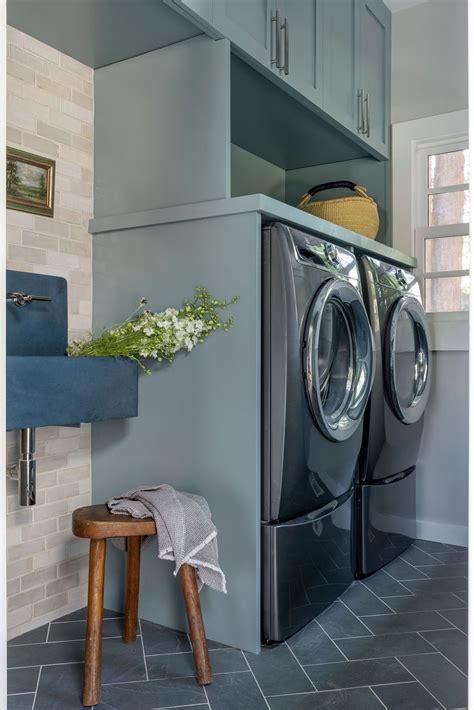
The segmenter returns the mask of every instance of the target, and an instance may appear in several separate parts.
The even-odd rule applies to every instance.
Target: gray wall
[[[230,196],[230,47],[227,40],[216,41],[201,36],[99,69],[95,73],[95,217],[108,216]]]
[[[93,425],[93,502],[100,502],[140,484],[170,483],[177,488],[200,494],[208,500],[217,529],[220,561],[227,578],[228,595],[204,588],[201,597],[208,638],[257,653],[260,648],[260,255],[260,218],[256,213],[230,216],[98,234],[94,238],[94,330],[118,321],[133,311],[142,295],[147,297],[150,309],[157,310],[181,304],[184,297],[192,296],[196,284],[206,285],[218,299],[239,295],[239,302],[231,309],[236,323],[228,333],[218,332],[188,355],[179,354],[172,365],[162,364],[149,376],[142,374],[139,380],[139,416],[135,419]],[[140,612],[143,618],[175,628],[186,629],[178,580],[173,575],[173,563],[158,560],[155,544],[143,555]],[[124,555],[109,545],[105,606],[121,610],[123,601]]]
[[[431,1],[392,14],[392,124],[413,119],[450,112],[468,107],[467,34],[467,0],[429,0]]]
[[[392,123],[400,122],[461,109],[468,107],[467,82],[467,0],[430,0],[432,1],[392,14]],[[468,440],[468,353],[460,351],[437,351],[433,357],[434,364],[432,390],[427,412],[419,460],[417,504],[418,536],[458,544],[467,544]],[[393,205],[393,210],[406,208],[400,205]]]
[[[280,201],[285,201],[285,184],[286,174],[285,170],[233,144],[231,144],[231,196],[234,197],[252,194],[262,193]]]

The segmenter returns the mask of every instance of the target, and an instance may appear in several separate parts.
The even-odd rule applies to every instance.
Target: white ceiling
[[[384,0],[385,3],[391,11],[393,13],[402,10],[406,9],[413,6],[428,2],[430,0]]]

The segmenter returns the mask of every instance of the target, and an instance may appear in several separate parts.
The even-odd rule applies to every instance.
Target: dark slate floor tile
[[[347,588],[347,583],[331,583],[307,588],[306,593],[311,603],[330,603],[339,597]]]
[[[466,550],[464,551],[454,551],[438,553],[434,553],[434,557],[442,563],[450,564],[455,563],[468,563],[468,551]],[[430,564],[428,561],[426,564]]]
[[[84,607],[74,612],[70,613],[58,618],[55,622],[70,621],[85,621],[87,618],[87,607]],[[104,608],[103,613],[103,618],[123,618],[123,613],[114,611]]]
[[[146,621],[141,621],[141,626],[145,651],[146,654],[170,653],[186,651],[191,651],[191,646],[187,634],[159,625]]]
[[[28,694],[16,695],[12,695],[7,697],[7,710],[32,710],[33,703],[35,696],[34,692]]]
[[[465,577],[444,577],[435,579],[407,581],[405,584],[413,593],[427,593],[454,592],[467,590],[468,586],[468,579]]]
[[[368,589],[360,583],[356,583],[349,588],[345,594],[341,597],[344,603],[358,616],[366,614],[376,614],[391,613],[391,608],[381,600]]]
[[[380,570],[364,580],[364,585],[379,597],[384,597],[408,595],[411,593],[408,589],[393,578],[383,570]]]
[[[426,552],[412,545],[406,551],[402,553],[401,558],[407,562],[411,564],[416,566],[423,565],[434,565],[437,561],[437,557],[436,557],[439,553],[434,553],[434,554]],[[449,553],[440,553],[442,554],[451,554]],[[438,561],[440,563],[442,562],[439,559]]]
[[[12,668],[16,667],[37,665],[40,658],[42,665],[48,665],[62,663],[70,663],[83,662],[84,658],[84,641],[71,641],[69,642],[48,643],[25,646],[17,646],[9,647],[8,652],[8,667]]]
[[[398,634],[387,634],[364,638],[352,639],[344,639],[336,642],[339,647],[349,660],[367,659],[411,654],[432,653],[433,647],[417,633],[400,633]]]
[[[406,612],[436,610],[450,609],[463,608],[467,604],[461,600],[455,597],[454,594],[447,592],[442,593],[428,594],[415,594],[409,597],[393,597],[388,600],[392,609],[396,612]]]
[[[463,609],[455,609],[442,611],[441,614],[462,631],[467,634],[468,626],[468,612],[467,607]]]
[[[341,601],[336,601],[333,605],[319,615],[317,620],[327,634],[332,638],[343,638],[350,637],[371,635],[371,633],[345,605]]]
[[[462,600],[466,605],[468,602],[468,592],[466,591],[459,591],[453,594],[455,595],[453,596],[457,597]]]
[[[12,646],[26,644],[41,643],[46,641],[48,629],[48,624],[47,624],[31,631],[27,632],[8,641],[8,646]]]
[[[335,644],[328,637],[317,623],[313,621],[288,640],[288,644],[298,660],[303,665],[308,664],[332,662],[346,660]]]
[[[69,665],[65,664],[61,665],[42,667],[35,705],[35,710],[78,710],[81,706],[83,675],[83,664],[75,664]]]
[[[141,643],[124,644],[121,639],[104,639],[102,647],[102,683],[114,683],[143,680],[146,678],[145,664],[143,656],[143,651]]]
[[[383,710],[383,705],[369,688],[355,688],[357,689],[332,691],[320,693],[297,695],[292,695],[268,698],[271,710],[317,710],[321,709],[340,710]]]
[[[318,691],[348,688],[363,686],[376,685],[382,683],[395,683],[412,680],[410,675],[395,658],[382,658],[384,659],[366,660],[305,666],[305,669]]]
[[[435,653],[431,655],[416,655],[400,657],[401,663],[407,667],[426,689],[434,695],[440,703],[450,710],[454,708],[467,708],[467,678],[440,654]]]
[[[147,656],[147,662],[148,674],[150,679],[161,679],[185,677],[193,677],[196,673],[192,652],[184,652],[186,653],[164,654],[153,656]],[[248,666],[241,652],[236,649],[229,648],[210,652],[210,659],[212,666],[213,674],[241,671],[248,671]]]
[[[443,706],[417,682],[405,683],[375,687],[374,691],[384,704],[387,710],[417,710],[442,710]]]
[[[40,668],[38,667],[33,667],[14,669],[10,669],[7,674],[7,692],[10,694],[35,692]]]
[[[426,575],[420,570],[411,565],[407,562],[400,558],[398,558],[386,565],[385,570],[389,575],[402,582],[406,580],[419,579],[426,578]],[[430,560],[432,564],[436,563],[432,560]]]
[[[48,639],[48,642],[72,640],[84,640],[86,636],[86,621],[71,621],[73,622],[52,623]],[[121,618],[103,619],[103,638],[122,636],[123,621]]]
[[[466,546],[462,546],[445,543],[447,544],[445,546],[451,550],[456,551],[468,551],[468,547]]]
[[[450,547],[446,544],[432,541],[418,539],[414,541],[414,546],[428,553],[436,553],[449,551]]]
[[[451,629],[453,630],[433,631],[421,634],[423,638],[430,642],[433,646],[457,666],[462,671],[467,673],[467,655],[468,653],[467,636],[457,629]]]
[[[467,563],[447,563],[449,564],[423,566],[419,568],[422,572],[430,578],[459,577],[468,577],[468,567]]]
[[[95,706],[95,710],[130,710],[135,707],[141,710],[157,710],[161,708],[166,708],[186,706],[208,707],[203,689],[197,684],[194,678],[183,678],[171,680],[157,680],[140,683],[122,683],[102,686],[101,702]]]
[[[400,633],[426,631],[451,628],[450,622],[447,621],[435,611],[418,611],[420,612],[402,613],[387,615],[360,617],[375,635],[385,634]]]
[[[206,690],[212,710],[255,710],[267,710],[267,705],[250,671],[247,672],[226,674],[215,676],[212,684],[206,687]]]
[[[259,655],[247,653],[245,655],[255,677],[264,695],[287,693],[311,692],[315,689],[289,649],[285,643],[274,648],[268,649],[263,648]]]

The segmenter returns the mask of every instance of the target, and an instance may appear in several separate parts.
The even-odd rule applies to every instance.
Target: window
[[[469,153],[466,140],[449,143],[441,140],[417,145],[415,161],[416,221],[415,237],[420,276],[422,280],[425,310],[429,313],[460,313],[468,310],[470,282],[469,271]]]
[[[418,263],[417,274],[422,285],[424,306],[428,313],[433,349],[438,350],[467,350],[469,337],[468,324],[469,315],[468,306],[470,284],[469,269],[469,194],[470,172],[468,140],[468,111],[464,110],[399,123],[392,126],[392,196],[393,200],[392,221],[393,246],[406,253],[416,255]]]

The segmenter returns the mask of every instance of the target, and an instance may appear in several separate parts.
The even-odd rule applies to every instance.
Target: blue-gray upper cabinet
[[[339,122],[352,131],[358,131],[358,62],[360,42],[359,21],[359,0],[320,0],[322,5],[322,17],[324,42],[323,75],[323,109]]]
[[[280,54],[280,75],[293,87],[318,107],[322,105],[323,69],[323,43],[322,4],[321,0],[279,0],[277,8],[279,12],[280,26],[279,44]]]
[[[381,0],[359,0],[360,22],[359,77],[360,100],[362,101],[361,114],[363,126],[359,124],[358,130],[363,133],[366,141],[380,153],[387,155],[389,150],[390,110],[390,67],[391,45],[391,13]]]

